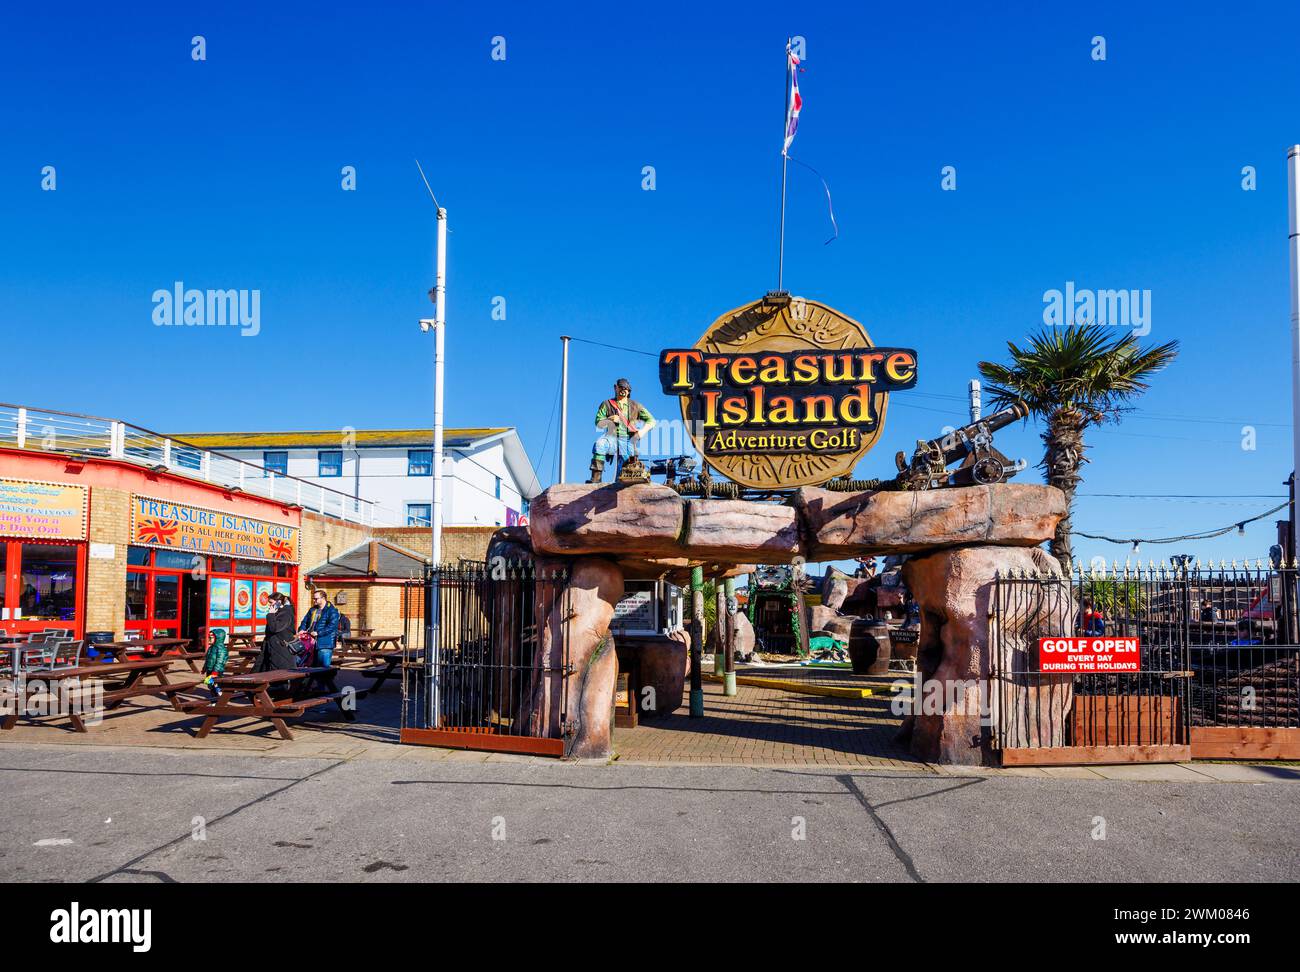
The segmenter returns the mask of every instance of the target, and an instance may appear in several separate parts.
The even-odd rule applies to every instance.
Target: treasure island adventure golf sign
[[[911,349],[875,346],[860,323],[818,302],[774,294],[724,314],[714,322],[693,348],[663,350],[660,355],[660,381],[664,393],[678,396],[691,440],[707,462],[733,481],[759,490],[817,485],[849,474],[882,433],[890,392],[915,387],[918,355]]]

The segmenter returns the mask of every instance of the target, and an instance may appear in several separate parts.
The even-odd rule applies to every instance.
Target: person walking
[[[317,659],[317,664],[326,667],[331,665],[333,652],[337,642],[339,627],[339,611],[330,601],[325,591],[318,589],[313,592],[313,605],[304,616],[297,630],[309,632],[315,639]]]

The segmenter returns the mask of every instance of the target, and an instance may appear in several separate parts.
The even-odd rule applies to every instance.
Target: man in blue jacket
[[[304,616],[298,630],[310,632],[315,637],[318,663],[323,666],[330,666],[338,635],[339,613],[336,607],[331,604],[325,592],[320,589],[313,591],[313,605]]]

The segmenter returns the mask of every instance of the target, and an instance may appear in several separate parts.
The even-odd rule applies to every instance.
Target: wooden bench
[[[171,682],[166,674],[174,659],[164,657],[31,672],[8,687],[8,694],[14,698],[11,705],[7,699],[4,714],[0,718],[0,729],[13,729],[21,715],[33,721],[37,719],[67,717],[75,731],[87,732],[82,704],[87,698],[93,703],[97,698],[105,711],[115,709],[128,699],[148,695],[167,697],[173,708],[182,711],[178,694],[194,687],[195,681]],[[31,713],[32,702],[57,694],[78,706],[65,711]],[[20,683],[24,687],[20,697],[17,687]],[[73,683],[70,688],[64,686],[68,681]],[[153,685],[145,679],[154,679]]]
[[[366,695],[379,690],[386,681],[406,672],[412,672],[418,677],[422,674],[425,666],[422,652],[417,652],[408,657],[404,651],[393,651],[377,656],[384,663],[368,668],[357,670],[357,674],[369,679],[375,679],[374,684],[359,694]]]
[[[191,715],[205,718],[195,737],[204,738],[222,719],[249,718],[270,722],[283,740],[293,740],[284,719],[301,717],[307,712],[323,704],[335,702],[347,721],[355,720],[355,713],[343,704],[345,699],[360,694],[340,691],[336,683],[337,667],[318,667],[306,669],[284,670],[221,676],[216,680],[222,695],[209,699],[191,699],[180,703],[180,709]],[[272,697],[272,688],[284,684],[288,692]]]

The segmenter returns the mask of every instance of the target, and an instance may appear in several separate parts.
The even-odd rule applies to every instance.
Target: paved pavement
[[[685,700],[674,714],[614,734],[614,748],[620,760],[640,762],[829,765],[894,768],[923,765],[893,741],[901,720],[889,711],[894,678],[866,679],[832,671],[809,669],[775,669],[761,673],[784,679],[872,689],[876,694],[866,699],[846,699],[793,693],[781,689],[741,685],[736,697],[724,697],[721,684],[705,682],[705,718],[689,719]],[[272,755],[316,755],[343,758],[393,759],[400,721],[400,684],[392,680],[378,692],[357,700],[357,721],[344,723],[329,706],[312,713],[320,721],[291,723],[295,741],[281,741],[266,721],[227,720],[202,741],[193,737],[202,718],[176,713],[164,700],[145,696],[106,713],[102,722],[83,735],[66,731],[66,720],[24,721],[0,737],[0,742],[93,746],[110,745]],[[363,691],[372,685],[352,669],[340,672],[339,685]],[[193,675],[180,666],[172,672],[180,680],[194,680]]]
[[[894,741],[902,720],[890,711],[894,682],[908,677],[866,678],[828,669],[746,669],[743,674],[825,687],[870,689],[874,694],[867,698],[849,699],[799,693],[766,686],[738,684],[736,697],[725,697],[720,683],[704,682],[704,718],[690,719],[687,702],[669,716],[644,721],[634,729],[615,731],[613,745],[620,760],[643,762],[823,765],[895,768],[924,765]]]
[[[1163,768],[1169,782],[1061,774],[970,773],[807,767],[588,765],[393,746],[393,759],[261,755],[134,748],[7,744],[0,747],[0,881],[272,881],[276,880],[669,881],[1245,881],[1300,880],[1300,833],[1294,822],[1296,769],[1226,766],[1219,782],[1214,765]]]

